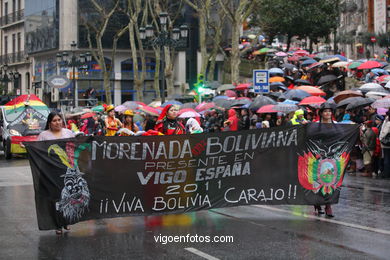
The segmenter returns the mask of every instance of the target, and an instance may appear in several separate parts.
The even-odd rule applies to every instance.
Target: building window
[[[21,33],[19,33],[21,32],[17,33],[17,51],[20,52],[21,52]]]

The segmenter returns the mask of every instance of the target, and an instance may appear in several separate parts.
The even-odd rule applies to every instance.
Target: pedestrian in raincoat
[[[300,110],[295,111],[293,118],[291,120],[292,125],[306,124],[307,122],[307,121],[304,117],[304,111],[302,109],[298,109]]]

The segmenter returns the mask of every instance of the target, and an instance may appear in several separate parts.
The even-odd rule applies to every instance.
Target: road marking
[[[209,260],[219,260],[219,258],[214,257],[197,249],[190,247],[186,248],[183,248],[186,250],[192,253],[202,257]]]
[[[375,228],[370,227],[357,224],[349,223],[345,222],[317,216],[309,215],[305,213],[298,213],[294,212],[294,214],[289,210],[281,209],[268,206],[260,205],[252,205],[255,207],[266,209],[268,210],[281,212],[288,213],[295,216],[298,215],[306,218],[319,220],[325,222],[337,224],[358,229],[374,232],[387,235],[390,235],[390,230],[386,230]]]

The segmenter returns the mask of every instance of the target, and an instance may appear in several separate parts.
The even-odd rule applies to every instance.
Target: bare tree
[[[232,34],[231,45],[232,43],[231,58],[231,79],[232,83],[238,83],[239,79],[240,52],[239,47],[240,28],[243,24],[245,20],[249,15],[251,13],[252,9],[256,2],[251,0],[239,0],[241,1],[233,0],[235,1],[229,0],[219,0],[221,8],[223,9],[226,15],[231,22]]]
[[[120,37],[127,31],[128,27],[126,26],[117,31],[113,39],[113,48],[111,54],[112,57],[111,62],[111,66],[108,68],[105,61],[105,57],[104,53],[105,49],[103,45],[103,37],[105,34],[109,23],[115,12],[118,11],[120,0],[113,0],[109,3],[101,4],[96,0],[89,0],[92,5],[99,15],[92,18],[85,16],[81,16],[81,20],[87,30],[89,47],[91,50],[92,55],[99,65],[102,71],[103,75],[103,84],[105,92],[106,97],[106,101],[108,104],[112,104],[111,94],[110,77],[111,73],[114,63],[116,53],[117,43]],[[94,47],[93,41],[97,44],[96,45],[96,50]],[[91,31],[93,34],[93,40],[92,39]]]

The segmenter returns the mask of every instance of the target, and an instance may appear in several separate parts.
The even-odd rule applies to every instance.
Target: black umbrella
[[[296,68],[296,66],[292,64],[289,63],[285,63],[280,66],[289,70],[294,70],[292,69]]]
[[[189,103],[184,103],[181,107],[181,109],[188,108],[193,108],[193,109],[199,104],[197,103],[191,102]]]
[[[333,81],[337,80],[339,78],[336,75],[330,74],[329,75],[325,75],[321,77],[317,83],[317,85],[319,85],[320,86]]]
[[[231,105],[232,106],[240,106],[252,103],[252,101],[247,99],[242,99],[238,100],[234,100]]]
[[[301,79],[299,79],[295,80],[296,85],[297,84],[304,85],[312,85],[309,81]]]
[[[224,99],[219,99],[212,101],[217,105],[215,106],[221,107],[226,109],[230,108],[232,103],[233,103],[234,100]]]
[[[291,89],[284,93],[284,94],[287,100],[288,99],[298,101],[300,101],[306,97],[312,96],[307,92],[299,89]]]
[[[349,104],[347,105],[346,110],[351,110],[367,106],[375,102],[375,99],[369,98],[365,98],[357,97],[356,99]]]
[[[346,106],[354,102],[365,102],[366,98],[362,97],[350,97],[342,100],[338,103],[337,104],[337,108]]]
[[[249,107],[249,109],[253,110],[257,110],[261,107],[265,105],[273,104],[274,105],[278,103],[269,97],[263,96],[264,95],[260,95],[255,98],[255,99]]]
[[[274,82],[270,84],[270,90],[276,91],[280,89],[285,90],[283,91],[287,90],[287,87],[281,82]]]
[[[271,92],[264,94],[266,95],[275,100],[276,100],[283,94],[280,92]]]

